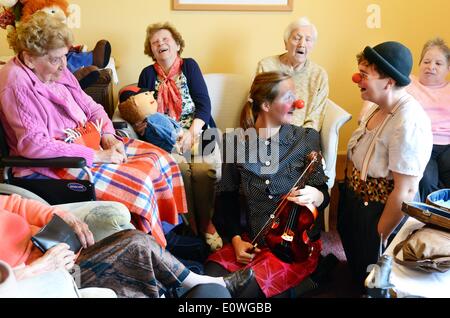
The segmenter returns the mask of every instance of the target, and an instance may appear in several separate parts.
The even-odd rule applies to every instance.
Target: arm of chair
[[[329,177],[327,184],[330,190],[334,185],[336,173],[336,166],[339,137],[339,131],[342,126],[352,118],[351,114],[350,114],[332,101],[328,100],[325,112],[324,119],[320,134],[321,138],[322,153],[326,164],[325,174]]]
[[[21,187],[9,184],[4,183],[0,183],[0,194],[5,195],[17,194],[24,198],[29,199],[35,200],[44,204],[50,205],[50,204],[39,196],[32,192]]]
[[[112,290],[108,288],[97,288],[95,287],[79,289],[71,275],[66,271],[61,269],[52,272],[44,273],[34,277],[18,281],[15,278],[13,269],[7,263],[0,260],[0,298],[116,298],[117,294]]]
[[[113,124],[114,129],[124,129],[128,127],[128,123],[124,121],[114,121]]]
[[[116,107],[116,109],[112,119],[113,121],[114,126],[116,122],[120,122],[120,127],[115,127],[117,130],[118,135],[123,136],[121,137],[126,137],[134,139],[139,139],[138,135],[137,134],[134,130],[132,126],[121,117],[120,114],[118,107]]]
[[[59,270],[38,275],[34,277],[18,281],[16,279],[13,270],[6,262],[0,261],[0,298],[8,297],[9,298],[79,298],[78,289],[71,275],[66,270]]]
[[[127,229],[134,229],[134,227],[131,223],[131,215],[127,207],[122,203],[110,201],[92,201],[88,202],[80,202],[57,205],[54,206],[63,210],[71,212],[88,225],[94,236],[95,242],[97,242],[117,232]]]
[[[45,159],[30,159],[22,157],[3,157],[0,161],[0,167],[43,167],[66,168],[82,168],[86,167],[86,160],[81,157],[61,157]]]

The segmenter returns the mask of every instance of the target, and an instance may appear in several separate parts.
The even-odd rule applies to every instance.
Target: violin
[[[300,262],[305,260],[311,255],[312,251],[307,231],[311,229],[318,215],[318,209],[313,205],[301,206],[286,199],[295,187],[301,189],[305,187],[307,181],[315,170],[322,160],[322,156],[317,152],[313,151],[307,157],[309,163],[306,168],[290,191],[281,199],[276,208],[267,221],[261,230],[251,242],[254,247],[251,252],[258,246],[257,242],[261,236],[263,236],[267,246],[272,252],[276,256],[285,263]]]

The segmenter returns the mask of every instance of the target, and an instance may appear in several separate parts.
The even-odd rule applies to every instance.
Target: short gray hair
[[[286,43],[288,41],[291,34],[294,30],[300,28],[298,27],[303,27],[310,26],[312,29],[314,41],[316,41],[318,37],[318,33],[317,29],[314,24],[313,25],[307,17],[301,17],[295,21],[291,22],[285,30],[284,35],[284,39]]]
[[[436,47],[441,50],[447,61],[447,64],[450,65],[450,50],[449,48],[443,39],[439,37],[430,40],[426,42],[423,48],[419,64],[423,62],[422,61],[427,51],[434,47]]]

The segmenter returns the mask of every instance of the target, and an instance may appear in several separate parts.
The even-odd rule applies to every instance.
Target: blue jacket
[[[206,123],[203,129],[210,127],[212,128],[217,127],[211,115],[211,103],[206,84],[199,66],[195,60],[191,58],[183,59],[182,72],[185,76],[187,80],[187,83],[191,97],[195,105],[195,111],[194,118],[198,118],[203,120]],[[157,76],[154,65],[150,65],[142,70],[139,79],[138,86],[141,88],[146,88],[151,91],[155,91],[155,87]]]

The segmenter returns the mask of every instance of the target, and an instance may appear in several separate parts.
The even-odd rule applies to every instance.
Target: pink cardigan
[[[445,86],[436,88],[434,87],[429,87],[422,85],[416,77],[411,76],[412,82],[407,88],[407,90],[414,98],[418,100],[430,118],[432,124],[433,140],[433,144],[440,145],[446,145],[450,144],[450,81]]]
[[[64,156],[85,158],[89,167],[93,165],[94,152],[91,148],[81,145],[67,143],[63,141],[65,135],[63,131],[68,128],[74,128],[83,122],[103,119],[103,133],[114,133],[113,126],[102,106],[93,101],[91,97],[84,93],[80,87],[78,82],[71,72],[66,68],[57,83],[64,85],[72,96],[75,103],[62,99],[52,91],[51,86],[44,83],[27,67],[16,57],[8,62],[0,71],[0,119],[4,128],[11,155],[22,156],[29,158],[47,158]],[[33,168],[33,170],[51,177],[57,177],[48,169],[39,169]],[[22,176],[33,172],[28,170]]]

